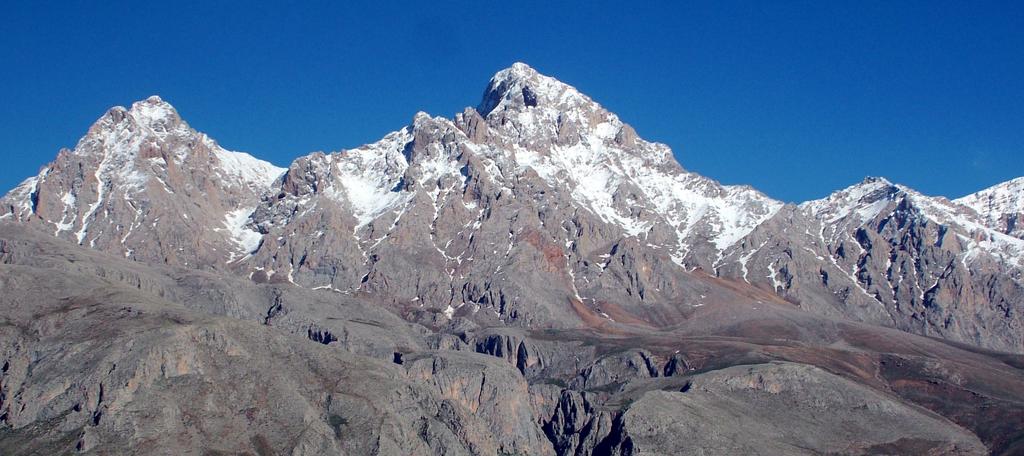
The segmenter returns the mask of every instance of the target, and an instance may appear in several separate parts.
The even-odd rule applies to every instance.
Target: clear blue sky
[[[579,88],[631,123],[644,138],[670,144],[683,166],[727,183],[748,183],[776,198],[794,202],[819,197],[871,175],[881,175],[931,194],[958,196],[1024,174],[1024,2],[912,2],[822,1],[615,3],[505,2],[413,2],[380,7],[339,1],[301,7],[233,5],[223,2],[8,2],[0,17],[0,188],[9,189],[75,142],[107,108],[158,94],[176,106],[189,123],[231,149],[247,151],[282,166],[313,150],[337,150],[370,142],[409,122],[417,110],[448,116],[477,103],[490,75],[518,59]]]

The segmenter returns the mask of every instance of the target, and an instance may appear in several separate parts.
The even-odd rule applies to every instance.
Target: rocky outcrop
[[[764,454],[942,454],[949,455],[986,454],[987,450],[975,436],[942,419],[901,404],[884,395],[812,367],[781,363],[734,367],[697,376],[678,391],[648,391],[621,416],[622,437],[611,454]],[[840,410],[857,410],[856,413],[835,413]]]
[[[657,365],[651,354],[645,350],[631,350],[624,352],[602,357],[580,371],[578,375],[571,381],[570,386],[579,390],[596,390],[617,388],[628,382],[638,379],[658,377],[662,371]]]
[[[441,400],[438,406],[439,419],[446,424],[472,454],[526,454],[537,455],[554,454],[547,440],[534,423],[534,416],[526,382],[519,373],[505,363],[490,357],[477,354],[454,352],[438,352],[427,356],[419,355],[403,363],[410,378],[434,388]]]
[[[522,375],[532,377],[544,370],[546,362],[540,353],[540,349],[531,341],[522,335],[504,331],[500,332],[492,332],[488,334],[480,334],[475,337],[474,349],[478,353],[486,354],[504,359],[518,369]]]
[[[564,455],[600,454],[610,446],[610,439],[616,430],[612,423],[618,414],[607,410],[600,410],[587,399],[588,393],[582,393],[572,390],[562,390],[546,385],[533,388],[533,395],[544,399],[535,400],[543,406],[539,412],[543,429],[557,454]]]

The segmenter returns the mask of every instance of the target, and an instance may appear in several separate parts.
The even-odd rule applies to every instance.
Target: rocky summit
[[[573,87],[517,62],[488,81],[480,103],[449,118],[416,113],[409,124],[361,148],[298,157],[286,169],[223,147],[185,122],[170,104],[156,96],[104,113],[79,141],[0,200],[0,454],[197,454],[385,455],[898,454],[1024,454],[1024,177],[950,201],[873,176],[819,200],[787,205],[749,187],[724,185],[681,167],[668,146],[641,138],[635,129]]]

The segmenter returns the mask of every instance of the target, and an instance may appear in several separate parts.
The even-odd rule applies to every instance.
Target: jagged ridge
[[[749,187],[724,185],[681,168],[666,145],[643,141],[631,127],[574,88],[518,62],[492,77],[478,106],[448,119],[417,113],[410,125],[364,147],[329,154],[317,153],[296,159],[286,171],[241,153],[229,152],[183,122],[173,107],[157,97],[108,111],[76,146],[3,198],[4,218],[41,225],[60,237],[141,260],[236,271],[257,281],[281,282],[372,297],[396,305],[440,312],[429,318],[467,317],[476,321],[517,325],[672,324],[689,309],[717,299],[738,299],[733,293],[713,295],[696,275],[700,271],[748,282],[794,300],[808,310],[839,313],[872,322],[927,333],[929,326],[913,328],[901,319],[919,317],[891,309],[899,305],[947,308],[957,302],[941,303],[942,272],[924,273],[914,247],[912,275],[892,270],[893,250],[902,240],[886,238],[888,260],[883,271],[871,271],[865,228],[884,236],[886,220],[912,214],[917,222],[953,234],[954,242],[938,248],[959,261],[964,281],[991,263],[1012,268],[1002,276],[1012,284],[1001,298],[1011,302],[1018,286],[1024,249],[1015,225],[1020,201],[1013,198],[1015,180],[950,203],[874,177],[823,199],[788,208]],[[943,315],[965,325],[985,311],[983,306],[963,314]],[[1019,336],[1013,335],[996,346],[1019,350]],[[984,337],[942,334],[985,345]],[[891,285],[879,292],[878,273]]]

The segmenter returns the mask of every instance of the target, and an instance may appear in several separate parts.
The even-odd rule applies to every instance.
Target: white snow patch
[[[724,186],[698,175],[660,166],[666,160],[671,160],[671,151],[665,146],[638,140],[639,153],[625,150],[606,142],[598,133],[592,133],[577,144],[568,147],[556,146],[545,156],[516,145],[515,156],[519,166],[532,168],[549,184],[556,187],[568,184],[576,201],[606,222],[620,226],[630,236],[637,236],[648,231],[654,221],[648,217],[639,218],[622,211],[621,207],[634,207],[642,213],[653,213],[676,229],[680,243],[678,251],[688,250],[688,241],[691,235],[707,238],[720,250],[728,248],[778,211],[783,205],[747,187]],[[646,196],[646,204],[637,200],[618,201],[620,189],[626,183]],[[673,256],[678,264],[683,260],[684,253]]]
[[[410,200],[414,194],[397,188],[408,165],[403,150],[412,138],[410,130],[406,128],[400,131],[392,133],[377,143],[337,154],[335,163],[338,173],[334,182],[339,186],[328,189],[328,194],[334,198],[348,202],[358,223],[356,229],[366,225],[393,208]]]
[[[58,237],[61,232],[69,230],[74,227],[76,202],[77,200],[75,196],[69,191],[60,198],[64,205],[61,222],[55,222],[56,230],[54,235]],[[68,221],[69,216],[72,218]]]
[[[230,238],[236,245],[244,256],[255,252],[258,248],[262,240],[263,235],[257,231],[250,229],[246,227],[250,216],[256,208],[254,206],[249,208],[240,208],[227,213],[225,218],[224,225],[228,230]],[[238,257],[238,253],[232,253],[227,262],[231,263]]]
[[[221,165],[220,169],[223,173],[235,178],[255,189],[264,190],[269,188],[277,178],[281,176],[286,170],[242,152],[229,151],[218,146],[214,147],[214,153]]]

